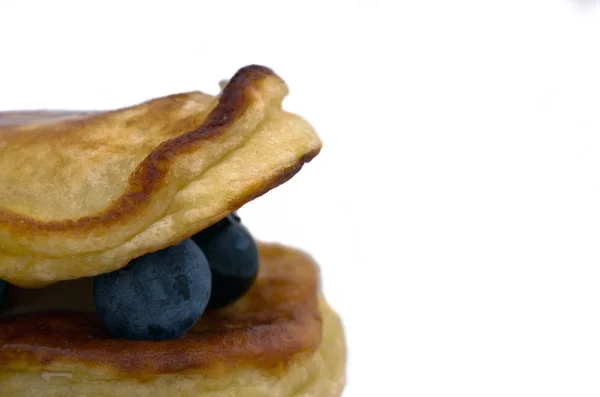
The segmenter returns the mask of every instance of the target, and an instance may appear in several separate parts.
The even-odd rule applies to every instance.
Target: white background
[[[290,243],[310,251],[322,265],[325,293],[344,318],[350,347],[346,397],[383,396],[599,396],[600,385],[600,5],[590,0],[483,0],[268,2],[262,1],[212,2],[2,1],[0,5],[0,108],[111,108],[135,103],[154,96],[195,89],[216,93],[218,80],[230,77],[239,67],[253,62],[270,66],[288,82],[292,92],[284,105],[310,120],[324,139],[323,153],[287,184],[248,205],[240,214],[259,238]]]

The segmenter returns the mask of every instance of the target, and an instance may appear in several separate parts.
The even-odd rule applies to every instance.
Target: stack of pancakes
[[[93,311],[91,277],[124,267],[131,259],[176,244],[220,220],[249,201],[286,181],[319,152],[321,141],[305,120],[282,110],[281,103],[288,90],[284,82],[269,69],[253,65],[239,70],[217,97],[197,92],[169,96],[124,109],[107,112],[0,112],[0,278],[11,283],[7,304],[0,310],[0,397],[56,396],[146,396],[151,397],[249,396],[340,396],[345,380],[345,344],[341,323],[319,292],[318,271],[313,259],[300,251],[279,245],[260,243],[260,269],[257,281],[247,295],[227,308],[206,312],[194,328],[181,339],[169,341],[135,341],[112,338]]]

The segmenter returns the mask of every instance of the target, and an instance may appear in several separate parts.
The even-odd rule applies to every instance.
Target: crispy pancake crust
[[[0,367],[0,396],[6,397],[195,397],[339,397],[345,384],[345,368],[346,350],[342,326],[338,317],[322,299],[320,305],[323,322],[323,339],[320,347],[316,352],[303,358],[297,358],[287,364],[285,368],[275,373],[254,368],[250,366],[234,369],[217,377],[207,375],[201,372],[188,371],[180,373],[159,375],[146,379],[130,378],[123,376],[116,379],[88,379],[84,368],[77,373],[59,372],[14,371],[4,372]]]
[[[247,295],[228,308],[205,313],[197,325],[181,339],[157,342],[114,339],[102,325],[94,312],[47,311],[74,307],[80,310],[86,306],[93,311],[91,280],[68,281],[40,290],[28,290],[14,289],[9,297],[9,302],[0,321],[0,371],[78,372],[84,369],[88,378],[145,378],[157,375],[193,371],[217,377],[236,368],[251,367],[275,373],[284,370],[287,364],[311,355],[321,346],[322,322],[318,304],[318,277],[316,267],[311,258],[299,251],[274,244],[260,244],[260,271],[256,282]],[[32,310],[42,312],[18,314]],[[52,301],[54,294],[60,301]]]
[[[240,69],[217,98],[197,91],[155,99],[129,108],[106,112],[0,112],[0,278],[25,288],[37,288],[59,281],[91,276],[116,270],[134,258],[175,244],[218,221],[247,202],[286,181],[319,152],[321,143],[311,126],[300,117],[282,110],[281,106],[288,89],[284,82],[269,69],[256,65]]]
[[[69,308],[80,311],[93,310],[90,280],[66,281],[41,290],[12,289],[9,304],[0,320],[0,396],[5,397],[261,397],[335,397],[340,395],[345,383],[346,346],[340,319],[318,294],[318,276],[315,264],[309,256],[297,250],[274,244],[260,244],[261,266],[257,282],[246,296],[229,308],[207,313],[183,339],[163,342],[128,341],[110,338],[93,313],[65,313],[64,309]],[[45,310],[36,314],[31,310]],[[63,309],[52,313],[51,309]]]
[[[251,88],[269,76],[276,77],[272,70],[262,66],[254,65],[240,70],[225,88],[218,105],[209,113],[207,118],[200,127],[164,142],[151,152],[136,168],[129,178],[127,189],[105,209],[98,213],[79,218],[55,221],[42,221],[26,215],[13,212],[0,207],[0,224],[15,232],[25,233],[35,231],[57,231],[74,234],[98,227],[106,227],[124,220],[132,219],[148,205],[152,197],[164,182],[168,171],[175,157],[193,149],[203,141],[215,139],[224,133],[234,122],[240,118],[250,104],[252,95]],[[5,145],[10,146],[13,141],[20,143],[24,140],[38,139],[54,141],[58,135],[84,128],[96,122],[96,116],[73,118],[65,116],[78,114],[70,112],[60,113],[54,117],[41,117],[47,121],[64,119],[70,121],[67,125],[58,123],[30,134],[24,138],[28,131],[9,127],[16,125],[12,121],[19,116],[23,117],[24,112],[18,112],[14,115],[9,112],[4,116],[0,115],[0,126],[5,117],[7,127],[2,132],[5,138]],[[169,107],[169,103],[160,103],[151,110],[160,114],[168,114],[170,109],[161,109],[160,107]],[[170,97],[176,101],[177,95]],[[107,119],[105,114],[102,118]]]

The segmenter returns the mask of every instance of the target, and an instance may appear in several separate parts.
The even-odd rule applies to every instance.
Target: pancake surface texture
[[[84,313],[83,310],[93,310],[89,280],[66,281],[46,289],[34,290],[13,289],[8,306],[0,320],[0,397],[185,397],[340,396],[345,382],[345,344],[343,330],[339,319],[318,293],[318,271],[312,259],[301,251],[274,244],[260,244],[261,267],[257,281],[248,294],[229,308],[206,313],[195,327],[182,339],[162,342],[128,341],[111,338],[93,313]],[[51,290],[63,291],[63,295],[52,294]],[[40,309],[44,314],[30,313]],[[80,311],[67,313],[68,308]],[[79,296],[75,302],[71,297]]]
[[[194,91],[156,99],[129,108],[104,112],[37,111],[0,113],[0,278],[21,287],[36,288],[60,281],[92,276],[121,268],[134,258],[175,244],[218,221],[247,202],[286,181],[319,152],[322,143],[311,126],[300,117],[282,110],[282,101],[288,91],[286,84],[269,69],[261,66],[248,66],[237,72],[217,97]]]

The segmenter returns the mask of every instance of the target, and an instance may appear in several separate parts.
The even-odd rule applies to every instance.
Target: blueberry
[[[234,212],[231,214],[226,218],[224,219],[229,220],[233,220],[237,222],[237,223],[241,223],[241,219],[237,213],[238,212]]]
[[[8,289],[8,283],[2,280],[0,280],[0,308],[1,308],[4,302],[5,297]]]
[[[199,320],[207,305],[211,292],[211,275],[207,260],[200,248],[190,240],[185,240],[179,244],[132,260],[126,267],[110,273],[99,275],[94,278],[94,297],[97,311],[106,328],[116,337],[139,340],[163,340],[180,338]]]
[[[248,230],[240,223],[237,214],[233,214],[219,222],[195,235],[192,239],[198,244],[207,257],[212,274],[212,293],[208,306],[212,308],[219,308],[229,305],[241,297],[249,290],[257,276],[259,265],[258,249],[254,240]]]

